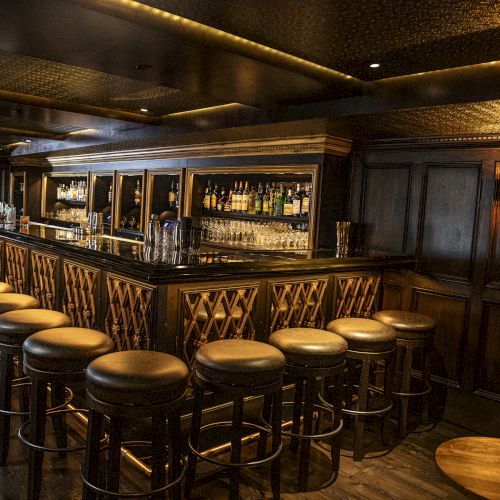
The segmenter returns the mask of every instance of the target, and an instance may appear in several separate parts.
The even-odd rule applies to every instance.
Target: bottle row
[[[83,180],[84,181],[72,181],[69,185],[62,183],[57,186],[57,190],[56,195],[58,200],[86,202],[88,190],[87,189],[87,182]]]
[[[284,183],[266,182],[264,187],[259,181],[256,189],[254,185],[249,188],[249,182],[235,181],[234,187],[227,192],[223,185],[220,189],[216,183],[213,189],[209,180],[205,190],[202,207],[206,211],[231,212],[260,215],[308,217],[312,198],[312,184],[307,182],[303,184],[299,183]]]

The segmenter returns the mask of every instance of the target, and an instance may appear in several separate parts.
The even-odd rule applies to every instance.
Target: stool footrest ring
[[[376,410],[365,410],[367,411],[356,410],[342,409],[342,412],[346,414],[353,415],[359,415],[363,416],[378,415],[384,414],[388,412],[393,408],[393,404],[391,402],[391,404],[383,408]]]
[[[84,450],[87,446],[85,444],[80,446],[61,448],[52,448],[39,445],[33,443],[25,436],[24,432],[26,427],[31,423],[29,419],[21,425],[18,431],[18,437],[21,442],[28,447],[35,450],[45,452],[55,452],[64,453]],[[47,412],[46,417],[50,417],[57,414],[76,413],[82,413],[87,414],[89,410],[83,409],[65,409],[54,410]],[[99,442],[103,445],[108,439],[107,435]]]
[[[0,409],[0,415],[13,416],[26,416],[30,415],[30,411],[20,411]],[[32,382],[25,381],[23,381],[29,377],[24,377],[22,378],[17,379],[13,382],[16,382],[11,387],[12,390],[21,388],[22,387],[30,386]]]
[[[187,462],[183,455],[180,459],[182,464],[182,468],[178,477],[164,486],[147,492],[127,493],[110,491],[99,487],[89,482],[85,477],[82,470],[83,464],[80,469],[80,475],[83,482],[86,487],[96,493],[103,495],[119,498],[138,498],[149,497],[164,492],[177,485],[183,480],[187,469]],[[138,442],[132,441],[126,443],[151,443],[149,442]]]
[[[217,460],[204,456],[197,450],[193,446],[189,438],[188,444],[191,451],[199,458],[210,463],[221,466],[231,468],[257,467],[273,461],[281,454],[283,445],[281,443],[275,452],[263,459],[244,462],[233,463]],[[212,428],[227,427],[232,427],[233,423],[230,421],[223,421],[221,422],[216,422],[204,425],[205,426],[200,427],[200,434]],[[269,435],[272,434],[270,429],[254,423],[248,422],[242,422],[242,426],[261,431]]]
[[[401,397],[406,397],[406,398],[423,396],[431,393],[432,389],[432,387],[430,387],[425,390],[420,392],[412,393],[392,392],[393,395]]]

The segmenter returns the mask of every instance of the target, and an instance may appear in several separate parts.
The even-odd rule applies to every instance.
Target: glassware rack
[[[317,193],[318,169],[316,165],[294,165],[289,166],[221,167],[197,169],[188,169],[186,173],[186,215],[190,215],[199,220],[203,228],[203,243],[219,246],[227,246],[239,248],[292,250],[314,248],[315,193]]]

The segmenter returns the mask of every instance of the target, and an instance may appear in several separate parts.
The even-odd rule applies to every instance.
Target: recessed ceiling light
[[[370,66],[370,68],[376,68],[380,67],[380,63],[372,63],[368,66]]]
[[[147,112],[150,111],[146,108],[140,108],[140,111],[143,112]]]
[[[27,143],[31,143],[33,141],[30,139],[25,139],[26,144]]]

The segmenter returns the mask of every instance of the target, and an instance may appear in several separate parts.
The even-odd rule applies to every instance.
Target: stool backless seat
[[[383,310],[374,314],[372,318],[394,328],[397,332],[397,346],[395,372],[396,391],[392,393],[399,401],[399,436],[404,437],[407,432],[407,425],[409,402],[409,398],[420,398],[422,402],[421,420],[423,425],[428,425],[428,404],[431,387],[430,375],[431,367],[430,358],[436,325],[435,321],[430,317],[416,312],[395,310]],[[414,354],[419,351],[420,362],[418,367],[422,373],[419,382],[420,389],[411,390],[411,380],[419,380],[411,375],[415,362]]]
[[[0,293],[0,314],[11,311],[23,309],[36,309],[40,308],[40,302],[35,298],[30,295],[15,293]]]
[[[15,289],[8,283],[4,282],[0,282],[0,293],[14,293],[15,291]]]

